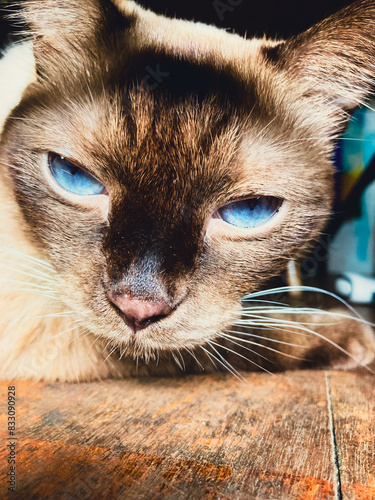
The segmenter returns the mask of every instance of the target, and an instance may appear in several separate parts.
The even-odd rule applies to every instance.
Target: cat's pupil
[[[65,173],[69,174],[73,176],[76,175],[79,170],[78,167],[77,167],[73,165],[68,165],[62,169],[64,173]]]
[[[218,210],[218,213],[221,219],[234,226],[245,228],[253,228],[263,225],[274,217],[281,207],[283,201],[278,198],[267,196],[260,196],[255,198],[229,203]]]

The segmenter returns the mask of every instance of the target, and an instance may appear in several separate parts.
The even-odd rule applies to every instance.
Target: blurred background
[[[355,112],[347,130],[336,149],[335,162],[337,168],[335,213],[322,238],[313,252],[300,265],[299,271],[304,284],[314,284],[331,288],[345,297],[359,303],[372,303],[375,298],[375,161],[375,100],[370,100],[368,104]],[[261,37],[286,38],[298,33],[352,2],[340,0],[314,0],[314,2],[302,2],[298,0],[270,1],[256,2],[252,0],[193,0],[176,2],[175,0],[138,0],[140,4],[160,13],[207,23],[244,35]],[[0,50],[10,43],[18,39],[21,27],[10,23],[6,16],[11,11],[17,10],[17,4],[8,0],[0,0]]]

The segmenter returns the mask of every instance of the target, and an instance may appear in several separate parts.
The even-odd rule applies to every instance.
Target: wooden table
[[[48,384],[23,382],[16,383],[16,457],[17,491],[8,497],[18,499],[202,499],[341,499],[375,500],[375,377],[370,374],[334,372],[305,371],[284,373],[276,376],[256,373],[245,374],[242,382],[227,374],[191,376],[179,379],[136,379],[85,384]],[[7,427],[7,382],[1,382],[1,415],[0,498],[6,498],[9,447],[9,437]]]

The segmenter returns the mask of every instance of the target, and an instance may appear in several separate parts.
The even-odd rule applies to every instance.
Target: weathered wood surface
[[[337,447],[337,456],[341,465],[340,472],[343,498],[353,500],[358,499],[375,500],[375,377],[363,377],[359,375],[352,375],[336,373],[329,374],[334,425]]]
[[[341,373],[306,372],[285,373],[274,377],[267,374],[244,374],[245,381],[241,382],[229,375],[191,376],[181,379],[140,379],[71,385],[49,385],[17,382],[17,492],[8,497],[19,499],[200,499],[301,499],[305,500],[338,498],[375,500],[374,439],[375,380],[373,376]],[[6,475],[8,469],[6,397],[8,383],[1,382],[1,401],[0,435],[3,444],[0,455],[0,498],[6,498]],[[335,470],[335,459],[343,461],[340,470]]]

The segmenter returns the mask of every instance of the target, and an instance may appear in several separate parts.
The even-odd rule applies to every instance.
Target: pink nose
[[[134,333],[145,328],[150,324],[159,320],[169,315],[174,310],[167,302],[163,301],[155,302],[132,298],[124,294],[119,295],[112,292],[109,292],[109,297],[112,303],[123,313],[126,324],[131,327]]]

